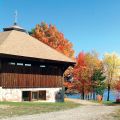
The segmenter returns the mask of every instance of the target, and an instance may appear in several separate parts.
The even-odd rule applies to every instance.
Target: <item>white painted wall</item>
[[[56,101],[55,97],[57,93],[61,90],[63,89],[61,88],[32,88],[18,89],[3,89],[1,86],[0,89],[0,101],[12,101],[21,102],[22,100],[22,91],[35,91],[46,90],[46,100],[43,102],[55,102]]]
[[[0,101],[18,101],[18,102],[22,101],[22,93],[20,89],[3,89],[1,86],[0,89]]]

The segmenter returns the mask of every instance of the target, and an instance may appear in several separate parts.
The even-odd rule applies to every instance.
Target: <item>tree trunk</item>
[[[82,96],[83,101],[84,99],[84,97],[85,95],[83,91]]]
[[[96,100],[95,96],[95,92],[93,92],[93,100]]]
[[[93,100],[95,100],[95,95],[96,91],[95,93],[95,88],[93,86]]]
[[[94,99],[92,97],[92,95],[93,95],[91,91],[90,96],[90,100]]]
[[[107,101],[109,101],[110,93],[110,84],[108,84],[108,92]]]
[[[89,99],[89,93],[88,95],[88,101]]]
[[[84,92],[84,86],[82,89],[82,99],[84,100],[85,95]]]

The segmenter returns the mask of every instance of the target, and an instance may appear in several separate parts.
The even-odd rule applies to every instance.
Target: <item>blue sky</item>
[[[12,25],[14,20],[14,11],[17,10],[18,12],[18,24],[25,28],[25,29],[29,30],[42,21],[44,21],[49,24],[54,24],[59,30],[60,31],[64,33],[65,37],[71,41],[73,43],[76,55],[81,51],[86,51],[84,52],[90,51],[94,49],[98,52],[99,52],[101,57],[105,52],[112,52],[112,51],[116,52],[120,55],[120,0],[0,0],[0,31],[2,31],[2,28],[5,27]]]

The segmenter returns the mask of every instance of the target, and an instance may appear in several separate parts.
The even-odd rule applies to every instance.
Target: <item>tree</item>
[[[73,80],[73,67],[71,66],[69,66],[66,71],[65,70],[63,77],[64,75],[64,80],[67,82],[72,82]]]
[[[89,68],[88,69],[86,64],[85,57],[85,53],[84,52],[80,52],[77,58],[76,57],[77,62],[74,68],[74,78],[77,82],[77,88],[82,95],[82,99],[84,99],[85,93],[87,93],[89,90],[91,83],[89,76],[89,71],[90,73]]]
[[[120,78],[117,82],[116,80],[115,87],[115,89],[117,92],[116,102],[120,102]]]
[[[102,69],[102,64],[101,60],[99,60],[97,52],[93,51],[92,52],[84,53],[85,52],[80,52],[80,53],[77,58],[76,60],[77,62],[74,68],[74,79],[77,80],[77,83],[79,91],[82,93],[82,97],[84,100],[84,94],[93,93],[93,97],[95,94],[94,84],[94,80],[92,80],[92,79],[94,72],[100,69]]]
[[[30,34],[34,37],[38,39],[40,41],[55,49],[59,52],[60,52],[68,57],[72,58],[73,60],[74,58],[74,52],[72,43],[64,37],[64,34],[58,31],[58,30],[55,26],[50,24],[51,25],[49,25],[44,22],[40,23],[42,24],[37,24],[35,28],[30,31],[29,34]],[[72,70],[73,72],[72,67],[69,67],[67,71],[64,75],[65,81],[64,85],[66,89],[72,89],[70,88],[74,85],[70,82],[66,82],[66,79],[70,79],[68,80],[72,79],[73,73],[72,74]]]
[[[113,78],[118,71],[118,67],[120,66],[120,60],[119,56],[115,53],[108,54],[108,53],[104,55],[104,59],[103,59],[105,71],[106,71],[107,81],[108,92],[107,101],[109,101],[110,92],[111,88],[111,85],[113,81]]]
[[[69,91],[73,92],[72,89],[74,88],[73,77],[73,67],[71,66],[69,66],[66,71],[65,70],[63,77],[64,75],[64,80],[65,92],[71,92]]]
[[[31,32],[30,32],[32,35],[34,37],[46,44],[60,52],[69,57],[73,59],[74,59],[74,52],[72,43],[66,39],[65,38],[63,33],[59,32],[57,28],[53,25],[49,24],[51,25],[49,25],[44,22],[40,23],[42,24],[37,24],[34,30],[33,28]]]
[[[101,60],[99,60],[98,53],[95,51],[90,52],[86,53],[85,58],[86,63],[87,67],[88,69],[89,67],[89,78],[91,78],[91,84],[92,82],[91,87],[91,91],[93,94],[93,98],[95,101],[95,94],[96,94],[94,82],[95,82],[92,77],[93,77],[93,76],[96,72],[97,71],[101,69],[102,71],[103,66],[102,68],[103,65]]]
[[[99,59],[98,54],[96,51],[91,51],[93,52],[87,52],[85,55],[86,64],[90,70],[90,75],[92,76],[95,70],[102,69],[102,61]]]
[[[117,82],[116,80],[115,88],[119,93],[120,91],[120,80],[118,80]]]
[[[97,95],[98,94],[103,96],[104,91],[105,87],[105,82],[104,81],[106,77],[104,74],[102,69],[98,69],[94,71],[92,78],[93,83],[92,84],[94,89]],[[94,97],[94,99],[95,99],[95,98]]]

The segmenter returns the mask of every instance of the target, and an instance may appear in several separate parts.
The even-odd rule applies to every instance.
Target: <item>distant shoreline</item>
[[[110,93],[110,99],[111,101],[115,101],[116,99],[116,91],[115,90],[111,90]],[[68,98],[79,99],[80,99],[80,94],[78,93],[74,94],[66,94]],[[107,100],[107,89],[104,91],[103,100]]]

